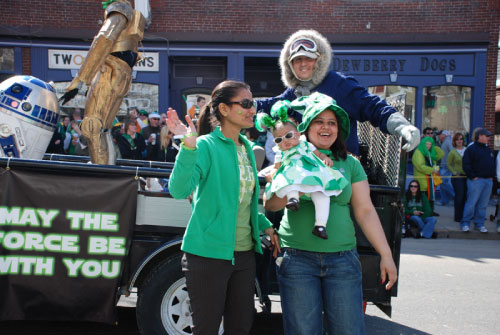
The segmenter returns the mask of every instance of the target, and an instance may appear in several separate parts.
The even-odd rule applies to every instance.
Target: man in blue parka
[[[332,54],[331,47],[327,39],[315,30],[299,30],[290,36],[284,45],[280,57],[281,78],[287,90],[277,97],[258,100],[257,111],[269,113],[272,105],[279,100],[287,100],[292,101],[302,96],[306,96],[316,91],[331,96],[349,115],[351,122],[350,135],[346,142],[347,148],[351,153],[358,154],[358,142],[356,121],[369,121],[373,126],[378,127],[384,132],[401,136],[408,142],[402,148],[409,151],[415,148],[420,140],[420,131],[408,122],[401,113],[399,113],[378,96],[371,94],[352,77],[338,73],[330,69]]]

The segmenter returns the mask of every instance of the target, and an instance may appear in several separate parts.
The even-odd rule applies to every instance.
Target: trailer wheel
[[[141,334],[168,335],[187,335],[192,334],[191,327],[192,323],[190,303],[185,283],[185,279],[181,269],[181,260],[182,254],[178,253],[169,257],[158,264],[148,275],[143,284],[139,289],[136,309],[137,323]],[[223,334],[222,323],[218,334]]]

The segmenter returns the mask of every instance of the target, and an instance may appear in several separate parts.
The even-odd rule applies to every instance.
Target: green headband
[[[257,130],[264,132],[263,126],[274,129],[277,123],[281,121],[283,123],[289,122],[288,115],[288,110],[290,107],[290,101],[286,100],[282,100],[284,101],[279,101],[274,104],[271,109],[270,115],[263,113],[258,113],[256,119],[255,123]]]

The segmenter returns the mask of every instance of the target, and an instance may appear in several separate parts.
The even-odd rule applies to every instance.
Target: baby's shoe
[[[297,199],[295,198],[290,198],[287,204],[286,203],[286,208],[292,211],[298,211],[299,209],[299,203]]]
[[[314,228],[312,232],[315,235],[323,239],[328,239],[328,234],[327,236],[326,228],[322,226],[314,226]]]

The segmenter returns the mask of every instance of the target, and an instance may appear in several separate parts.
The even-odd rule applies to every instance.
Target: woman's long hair
[[[406,200],[409,201],[410,201],[413,196],[410,187],[410,185],[413,183],[417,184],[417,190],[416,195],[415,197],[417,202],[420,202],[421,200],[421,194],[420,185],[418,181],[414,179],[410,181],[407,192],[406,193]]]
[[[229,103],[233,97],[237,96],[240,90],[245,89],[250,91],[250,86],[242,82],[230,80],[226,80],[218,84],[211,93],[211,101],[200,111],[200,115],[197,124],[197,129],[199,136],[207,134],[211,132],[224,121],[219,109],[219,103]]]
[[[169,145],[171,140],[168,135],[169,135],[170,131],[169,133],[168,127],[165,126],[161,128],[160,133],[160,140],[161,150],[163,150],[167,149]]]

